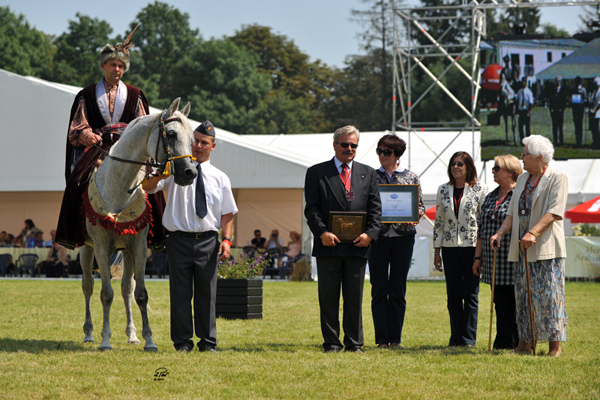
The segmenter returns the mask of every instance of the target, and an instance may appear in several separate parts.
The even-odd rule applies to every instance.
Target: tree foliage
[[[150,85],[152,89],[148,93],[148,98],[150,102],[161,107],[170,104],[173,99],[180,96],[174,89],[175,83],[180,77],[175,74],[175,68],[180,61],[186,57],[186,53],[200,40],[198,30],[191,29],[189,23],[189,14],[181,12],[174,7],[162,2],[156,1],[144,8],[136,15],[136,19],[129,25],[131,32],[139,22],[139,27],[136,31],[131,41],[136,45],[132,50],[132,58],[135,53],[135,64],[128,78],[135,84],[146,90],[143,84]],[[130,33],[126,32],[120,41]]]
[[[54,65],[50,74],[51,80],[77,86],[85,86],[99,80],[103,75],[100,68],[99,55],[101,49],[108,43],[114,43],[109,39],[113,30],[109,23],[76,13],[77,20],[70,20],[67,32],[60,35],[55,41],[56,52],[54,56]]]
[[[52,47],[51,38],[39,31],[31,27],[22,14],[16,15],[12,12],[8,6],[0,6],[0,68],[22,75],[31,75],[45,78],[51,66],[52,56]]]
[[[369,56],[369,60],[375,68],[379,70],[379,83],[378,81],[379,92],[376,96],[379,108],[380,118],[391,120],[389,100],[391,97],[391,82],[392,82],[389,65],[389,54],[394,42],[394,24],[392,12],[394,8],[399,8],[403,3],[403,1],[369,0],[360,0],[367,5],[367,9],[352,9],[351,12],[353,19],[365,27],[365,31],[358,34],[358,37],[361,43],[361,47],[368,52],[372,51]],[[373,58],[374,55],[378,55],[378,58]]]
[[[316,132],[331,128],[325,113],[325,106],[331,99],[331,89],[339,74],[337,70],[330,68],[319,61],[311,63],[308,56],[300,51],[293,41],[288,39],[285,35],[273,33],[271,28],[254,24],[242,27],[230,40],[252,52],[258,56],[258,71],[270,77],[272,84],[272,90],[261,102],[255,114],[256,125],[252,127],[252,132],[262,128],[264,133],[289,133]],[[281,115],[282,109],[297,113],[292,116]]]
[[[179,96],[189,99],[192,103],[191,116],[198,120],[210,119],[215,125],[237,133],[245,133],[252,122],[260,101],[271,90],[271,83],[268,76],[257,72],[257,57],[252,53],[238,46],[233,42],[227,39],[212,39],[208,41],[199,41],[188,50],[188,54],[178,62],[173,71],[174,75],[179,78],[174,81],[172,90]]]

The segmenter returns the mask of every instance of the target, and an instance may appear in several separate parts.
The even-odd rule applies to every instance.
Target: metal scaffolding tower
[[[424,136],[428,130],[440,131],[447,130],[461,135],[470,132],[473,136],[473,156],[480,149],[475,149],[475,133],[479,131],[481,124],[477,117],[477,105],[480,87],[480,44],[486,33],[486,9],[493,9],[598,5],[600,0],[509,0],[505,2],[494,0],[471,1],[463,0],[461,5],[444,5],[433,7],[407,8],[396,8],[393,1],[394,41],[393,85],[393,114],[392,131],[409,131],[409,147],[413,134],[425,143]],[[439,88],[445,99],[458,108],[461,117],[453,121],[414,121],[412,111],[431,94],[434,88]],[[470,87],[471,95],[469,100],[463,100],[446,85],[443,79],[451,69],[457,69]],[[419,69],[432,81],[422,92],[416,93],[412,75]],[[434,22],[444,22],[448,27],[436,37],[425,28],[426,24]],[[469,27],[471,36],[462,41],[450,36],[457,27]],[[443,71],[436,73],[427,67],[434,58],[445,60]],[[464,67],[458,62],[465,59],[470,60],[470,67]],[[411,157],[409,149],[409,167]],[[400,115],[395,114],[399,108]]]

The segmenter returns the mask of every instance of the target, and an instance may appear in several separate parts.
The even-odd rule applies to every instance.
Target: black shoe
[[[354,347],[346,348],[346,351],[351,352],[358,354],[363,354],[364,352],[360,346],[356,346]]]
[[[188,346],[182,346],[178,348],[176,348],[176,351],[183,353],[187,353],[191,352],[192,349]]]
[[[324,348],[324,352],[327,353],[338,353],[342,350],[341,349],[340,347],[326,347],[328,348]]]
[[[217,351],[215,347],[210,345],[204,345],[200,346],[199,344],[199,351],[202,352],[216,353]]]

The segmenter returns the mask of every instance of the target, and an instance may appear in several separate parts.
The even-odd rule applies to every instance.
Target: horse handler
[[[101,50],[99,62],[105,76],[98,82],[86,87],[77,94],[71,108],[67,140],[65,169],[66,187],[64,194],[57,228],[56,241],[70,250],[85,243],[85,219],[80,212],[83,192],[87,189],[89,176],[97,161],[102,154],[102,150],[107,151],[119,138],[121,133],[132,120],[149,114],[149,107],[146,97],[140,89],[122,82],[123,74],[130,68],[130,55],[129,50],[134,44],[129,42],[134,31],[124,41],[115,46],[108,44]],[[152,207],[153,225],[149,234],[152,243],[158,247],[164,240],[164,230],[161,223],[164,198],[160,192],[158,196],[149,196],[148,200]]]
[[[238,210],[232,192],[229,178],[221,171],[210,164],[209,157],[215,146],[215,130],[211,121],[204,121],[194,132],[192,152],[197,162],[198,175],[194,185],[182,186],[175,184],[173,177],[153,176],[143,183],[143,188],[151,194],[164,189],[167,193],[167,201],[163,222],[164,226],[170,233],[167,239],[167,252],[169,263],[171,325],[171,338],[176,350],[187,353],[193,350],[194,344],[192,340],[195,326],[196,336],[200,338],[198,345],[200,351],[214,352],[217,345],[216,332],[216,309],[217,259],[229,259],[233,224],[233,216]],[[218,229],[222,229],[223,238],[219,244],[218,237]]]

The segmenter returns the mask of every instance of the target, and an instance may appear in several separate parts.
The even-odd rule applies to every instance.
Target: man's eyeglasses
[[[522,152],[521,154],[521,158],[523,158],[528,155],[532,154],[528,152]]]
[[[376,153],[379,155],[383,154],[383,155],[387,157],[391,156],[394,152],[393,150],[389,149],[383,149],[379,147],[376,148]]]
[[[358,146],[358,144],[353,143],[341,142],[343,143],[336,142],[343,148],[348,148],[349,146],[353,149],[356,149]]]
[[[462,168],[464,165],[464,163],[459,161],[460,162],[453,162],[449,165],[452,167],[459,166],[457,167]]]
[[[496,165],[492,168],[493,173],[494,172],[497,173],[500,169],[500,167]]]

